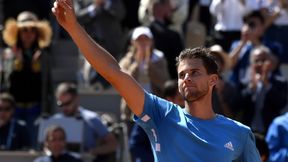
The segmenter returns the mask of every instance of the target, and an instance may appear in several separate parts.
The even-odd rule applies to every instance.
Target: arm
[[[246,41],[241,40],[237,46],[236,45],[236,49],[235,47],[228,56],[229,56],[230,64],[230,68],[233,69],[236,65],[238,61],[239,56],[242,49],[245,45],[246,43]]]
[[[112,133],[108,133],[107,135],[103,137],[98,141],[99,145],[98,144],[96,148],[92,150],[92,154],[97,155],[101,155],[111,153],[116,151],[117,146],[117,142],[116,138]]]
[[[249,130],[245,136],[247,136],[246,139],[245,143],[243,147],[242,152],[238,158],[233,161],[234,162],[261,162],[261,160],[257,147],[256,147],[254,134]]]
[[[110,53],[109,53],[98,44],[92,40],[92,39],[79,24],[76,19],[72,3],[72,0],[58,0],[54,2],[54,6],[52,10],[58,21],[61,26],[69,33],[73,40],[82,52],[85,57],[95,70],[103,76],[120,94],[126,101],[131,110],[135,115],[139,115],[143,112],[144,98],[144,91],[142,87],[130,76],[126,73],[122,71],[117,62]]]

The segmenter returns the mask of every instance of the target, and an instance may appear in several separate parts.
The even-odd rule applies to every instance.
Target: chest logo
[[[224,147],[232,151],[234,151],[234,149],[233,145],[231,141],[230,141],[224,145]]]

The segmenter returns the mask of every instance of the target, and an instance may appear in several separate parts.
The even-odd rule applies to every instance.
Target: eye
[[[200,74],[199,71],[194,70],[191,72],[192,76],[196,76]]]
[[[183,79],[184,77],[184,72],[180,72],[178,75],[178,78]]]

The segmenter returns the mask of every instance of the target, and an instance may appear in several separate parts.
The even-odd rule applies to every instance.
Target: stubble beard
[[[206,87],[202,90],[198,90],[191,92],[191,91],[186,93],[186,95],[184,91],[184,96],[183,94],[184,99],[187,103],[191,103],[199,100],[203,98],[208,92],[208,87]]]

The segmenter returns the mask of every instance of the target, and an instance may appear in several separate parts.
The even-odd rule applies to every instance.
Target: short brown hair
[[[176,67],[178,67],[181,61],[182,61],[186,59],[201,59],[203,62],[203,64],[208,74],[219,74],[219,69],[217,64],[215,60],[215,58],[211,53],[211,51],[207,48],[201,47],[197,47],[192,49],[193,48],[184,49],[176,59]]]
[[[52,125],[48,127],[45,131],[45,139],[46,143],[49,139],[49,138],[53,132],[59,131],[63,133],[65,141],[66,139],[66,132],[65,131],[61,126],[57,125]]]
[[[78,95],[78,92],[77,85],[73,83],[67,82],[62,82],[64,83],[60,83],[57,88],[56,91],[56,97],[58,97],[63,94],[65,94]]]

